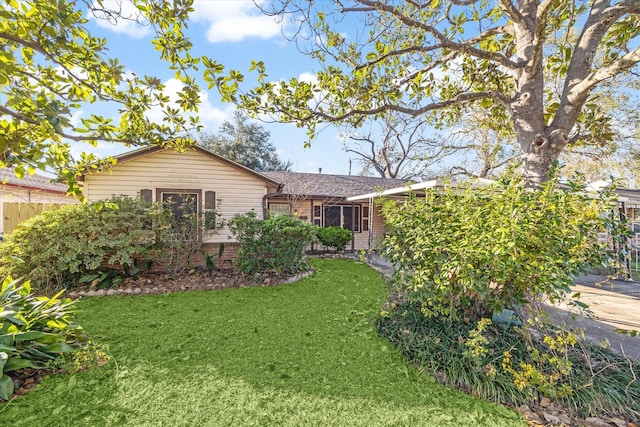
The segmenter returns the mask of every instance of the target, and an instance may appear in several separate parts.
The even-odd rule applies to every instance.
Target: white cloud
[[[200,92],[200,103],[198,115],[201,123],[206,131],[211,131],[216,132],[222,123],[232,119],[234,107],[230,107],[223,109],[215,108],[209,100],[207,92]],[[179,100],[178,94],[183,87],[183,83],[176,79],[172,78],[164,82],[164,94],[169,97],[170,103],[175,103],[175,106],[178,107],[177,101]],[[153,107],[146,113],[146,117],[155,122],[161,122],[164,116],[160,107]]]
[[[299,76],[298,80],[301,81],[314,84],[318,83],[318,79],[316,74],[307,72],[302,72]]]
[[[227,41],[235,42],[254,37],[265,39],[276,37],[281,34],[282,23],[277,22],[275,18],[264,15],[251,1],[225,0],[194,2],[195,12],[191,15],[194,21],[204,21],[208,23],[209,27],[206,33],[207,40],[212,43]]]
[[[151,29],[142,16],[140,12],[131,2],[124,0],[104,0],[102,4],[103,8],[106,12],[96,12],[95,15],[90,14],[88,19],[94,19],[97,25],[102,28],[109,30],[115,33],[119,33],[127,35],[133,38],[141,38],[151,34]],[[94,2],[93,7],[98,7]],[[113,12],[113,16],[108,14]]]
[[[70,123],[73,127],[77,127],[81,125],[82,124],[81,120],[83,115],[83,111],[84,110],[80,109],[74,112],[73,112],[70,118]]]
[[[200,93],[201,101],[199,113],[200,120],[204,127],[204,131],[217,132],[222,123],[226,121],[233,121],[233,112],[235,111],[235,107],[231,105],[224,109],[215,108],[208,100],[208,95],[205,91]]]

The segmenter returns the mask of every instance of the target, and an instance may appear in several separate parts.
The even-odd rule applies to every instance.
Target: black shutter
[[[215,193],[214,191],[205,191],[204,204],[204,209],[211,210],[215,209],[216,206]]]
[[[152,203],[153,193],[154,192],[150,189],[144,189],[140,190],[140,195],[142,199],[143,199],[145,203]]]

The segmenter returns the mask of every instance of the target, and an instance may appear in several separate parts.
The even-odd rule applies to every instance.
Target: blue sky
[[[261,60],[265,63],[270,80],[287,80],[292,77],[309,79],[319,68],[318,64],[299,52],[294,44],[286,40],[282,35],[283,26],[273,18],[262,15],[251,0],[195,0],[195,12],[189,24],[188,34],[194,45],[193,56],[207,55],[228,68],[245,72],[253,60]],[[310,148],[305,149],[306,131],[287,124],[271,124],[259,123],[272,134],[270,141],[276,146],[281,160],[293,162],[293,171],[304,172],[317,172],[320,167],[324,173],[345,174],[349,172],[349,154],[344,151],[336,127],[324,128]],[[117,26],[104,21],[91,19],[88,26],[92,34],[106,38],[110,56],[117,57],[128,71],[141,75],[148,74],[161,78],[165,83],[169,95],[178,89],[176,81],[172,79],[172,74],[151,44],[151,29],[127,21],[119,22]],[[216,91],[212,90],[201,93],[203,101],[199,115],[205,131],[218,132],[219,126],[226,120],[232,120],[234,105],[222,103]],[[118,154],[128,150],[125,146],[114,144],[100,144],[95,148],[88,146],[74,146],[74,152],[88,151],[104,156]],[[83,115],[108,106],[88,106],[78,115]],[[118,4],[115,0],[105,0],[105,6]],[[115,114],[105,110],[97,111],[106,115]],[[353,174],[359,173],[358,168],[354,163]],[[202,83],[201,88],[205,90],[206,86]]]

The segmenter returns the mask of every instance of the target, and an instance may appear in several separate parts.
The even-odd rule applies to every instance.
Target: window
[[[369,215],[370,217],[369,210],[369,206],[363,206],[362,209],[362,231],[369,231]]]
[[[199,193],[183,192],[161,192],[161,204],[172,212],[174,219],[178,220],[183,219],[198,213],[199,211]]]
[[[313,224],[316,226],[321,226],[322,224],[322,206],[320,205],[313,205]]]
[[[324,226],[326,227],[335,226],[344,228],[354,232],[360,232],[361,215],[360,214],[360,206],[342,205],[330,206],[324,205]]]
[[[201,233],[202,229],[202,223],[201,219],[202,209],[201,203],[202,197],[202,190],[173,189],[156,189],[156,198],[161,204],[166,209],[172,214],[172,228],[181,232],[196,235]],[[209,200],[212,195],[208,195]]]
[[[289,215],[290,213],[290,205],[287,203],[269,203],[269,212],[270,214],[275,216],[280,215]]]

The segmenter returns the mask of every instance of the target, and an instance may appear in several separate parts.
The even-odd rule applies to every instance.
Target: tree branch
[[[448,38],[434,27],[417,21],[407,16],[401,11],[394,7],[380,2],[376,0],[357,0],[361,3],[380,11],[386,12],[394,17],[399,21],[411,28],[417,28],[429,34],[439,41],[442,47],[482,59],[492,61],[510,69],[518,69],[521,65],[507,58],[504,54],[490,52],[471,46],[467,43],[460,43],[454,42]]]
[[[59,66],[69,75],[71,79],[75,80],[78,84],[87,88],[99,99],[102,101],[109,101],[114,99],[106,96],[98,88],[90,84],[85,80],[74,75],[71,69],[60,61],[43,47],[40,43],[24,39],[8,33],[0,32],[0,39],[3,39],[14,42],[23,46],[30,48],[46,57],[50,61],[54,64]]]
[[[48,56],[48,52],[38,43],[32,41],[26,40],[15,35],[4,32],[0,32],[0,39],[4,39],[30,48],[42,54],[43,55]]]
[[[595,0],[576,44],[567,72],[563,92],[560,98],[560,105],[551,127],[565,130],[572,127],[585,101],[589,90],[599,82],[611,76],[609,73],[618,70],[628,69],[638,62],[638,48],[614,63],[604,68],[602,72],[596,71],[591,71],[600,44],[609,28],[623,15],[632,11],[640,10],[640,3],[636,0],[627,0],[616,5],[609,6],[609,0]]]
[[[388,111],[393,111],[402,113],[414,117],[419,116],[431,111],[442,109],[455,104],[471,102],[488,98],[493,99],[504,105],[508,105],[510,99],[496,91],[484,91],[480,92],[463,92],[446,100],[429,104],[419,108],[411,108],[393,104],[385,104],[375,108],[367,109],[354,109],[338,115],[334,115],[328,114],[322,111],[312,111],[311,115],[322,119],[329,122],[340,122],[354,116],[365,116],[379,114]],[[280,111],[282,114],[286,111]]]
[[[539,22],[543,20],[546,21],[549,11],[552,5],[554,0],[545,0],[538,6],[537,17],[537,18]]]
[[[443,44],[435,44],[430,46],[413,46],[403,49],[391,51],[372,60],[356,66],[355,69],[360,69],[372,66],[385,60],[391,57],[400,56],[409,53],[416,52],[425,53],[444,48]],[[479,35],[467,41],[466,44],[472,45],[480,42],[490,37],[500,34],[508,33],[508,26],[500,26],[486,31]],[[433,63],[438,65],[446,62],[446,58],[454,58],[462,52],[455,51],[447,55],[446,55]],[[432,69],[436,67],[434,66],[429,68]]]
[[[16,73],[22,74],[31,79],[39,83],[39,85],[45,88],[62,99],[68,102],[68,97],[57,89],[34,74],[22,69],[16,69]]]
[[[639,63],[640,63],[640,47],[637,47],[616,61],[605,67],[593,71],[588,77],[578,84],[574,86],[568,95],[569,101],[580,98],[599,83],[614,76],[619,73],[629,69]]]
[[[76,142],[93,141],[113,142],[127,144],[133,144],[135,142],[121,139],[107,138],[100,136],[88,136],[72,135],[55,129],[55,133],[63,138],[71,140]],[[17,120],[30,124],[30,125],[39,126],[40,122],[23,115],[17,112],[0,105],[0,113],[2,113],[12,117]]]
[[[521,23],[524,19],[523,15],[519,11],[512,2],[511,0],[499,0],[500,6],[501,4],[502,9],[509,18],[516,23]]]

